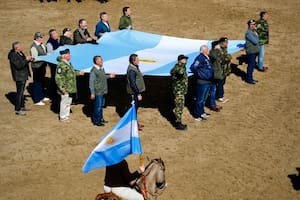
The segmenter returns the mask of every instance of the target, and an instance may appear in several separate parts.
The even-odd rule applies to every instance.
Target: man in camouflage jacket
[[[260,20],[257,21],[257,31],[259,38],[259,47],[258,66],[258,70],[262,72],[266,71],[267,69],[267,67],[265,67],[263,62],[265,50],[265,44],[268,44],[269,42],[269,26],[267,21],[268,17],[268,13],[264,11],[263,10],[260,14]]]
[[[59,63],[58,63],[56,71],[55,80],[58,88],[58,92],[61,96],[60,108],[59,117],[60,121],[66,121],[69,119],[71,103],[72,103],[72,95],[76,93],[77,92],[76,81],[76,76],[80,75],[84,75],[84,72],[74,70],[70,62],[71,57],[69,49],[65,49],[65,50],[59,52],[61,56],[60,55],[57,59]]]
[[[178,64],[177,62],[173,68],[172,68],[170,72],[172,81],[172,91],[175,98],[175,108],[174,112],[175,116],[175,128],[178,130],[186,130],[188,125],[182,124],[181,119],[185,102],[185,96],[187,92],[188,86],[188,78],[186,70],[186,64],[188,57],[187,57],[183,55],[179,55],[178,58]]]

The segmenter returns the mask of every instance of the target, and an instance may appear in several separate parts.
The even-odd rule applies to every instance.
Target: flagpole
[[[142,180],[144,185],[145,199],[146,200],[148,200],[148,195],[146,183],[146,177],[143,171],[142,174]],[[141,153],[139,156],[140,166],[144,165],[143,157]]]

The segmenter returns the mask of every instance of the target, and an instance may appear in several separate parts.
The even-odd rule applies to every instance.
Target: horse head
[[[144,192],[145,191],[147,191],[150,200],[155,199],[161,194],[166,187],[167,186],[165,178],[165,165],[162,159],[158,158],[159,159],[153,159],[149,162],[145,168],[145,172],[144,173],[146,183],[144,183],[141,177],[137,182],[140,188],[144,188]],[[145,186],[146,186],[146,190],[145,190]]]

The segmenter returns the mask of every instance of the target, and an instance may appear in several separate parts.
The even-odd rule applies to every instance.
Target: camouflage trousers
[[[182,115],[185,102],[185,98],[184,95],[175,95],[175,107],[174,111],[175,117],[175,122],[181,122],[181,117]]]

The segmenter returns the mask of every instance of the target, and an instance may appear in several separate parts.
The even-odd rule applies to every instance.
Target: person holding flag
[[[142,149],[138,132],[137,117],[136,113],[135,104],[133,103],[131,107],[112,130],[104,136],[96,147],[92,152],[82,168],[83,173],[87,173],[92,170],[97,168],[106,167],[106,172],[104,182],[104,192],[112,192],[124,199],[135,200],[144,200],[143,196],[134,189],[130,187],[132,187],[135,179],[139,178],[145,170],[144,164],[141,164],[138,170],[133,173],[129,172],[128,164],[125,159],[128,155],[133,154],[140,154],[141,159]]]
[[[125,159],[120,162],[114,165],[108,166],[107,165],[106,170],[104,182],[104,191],[108,193],[108,192],[112,192],[117,195],[123,199],[134,200],[144,200],[144,199],[143,195],[131,187],[133,187],[135,183],[135,180],[139,178],[145,170],[145,168],[143,165],[139,167],[140,168],[133,173],[132,174],[129,170],[128,164],[126,160]]]

